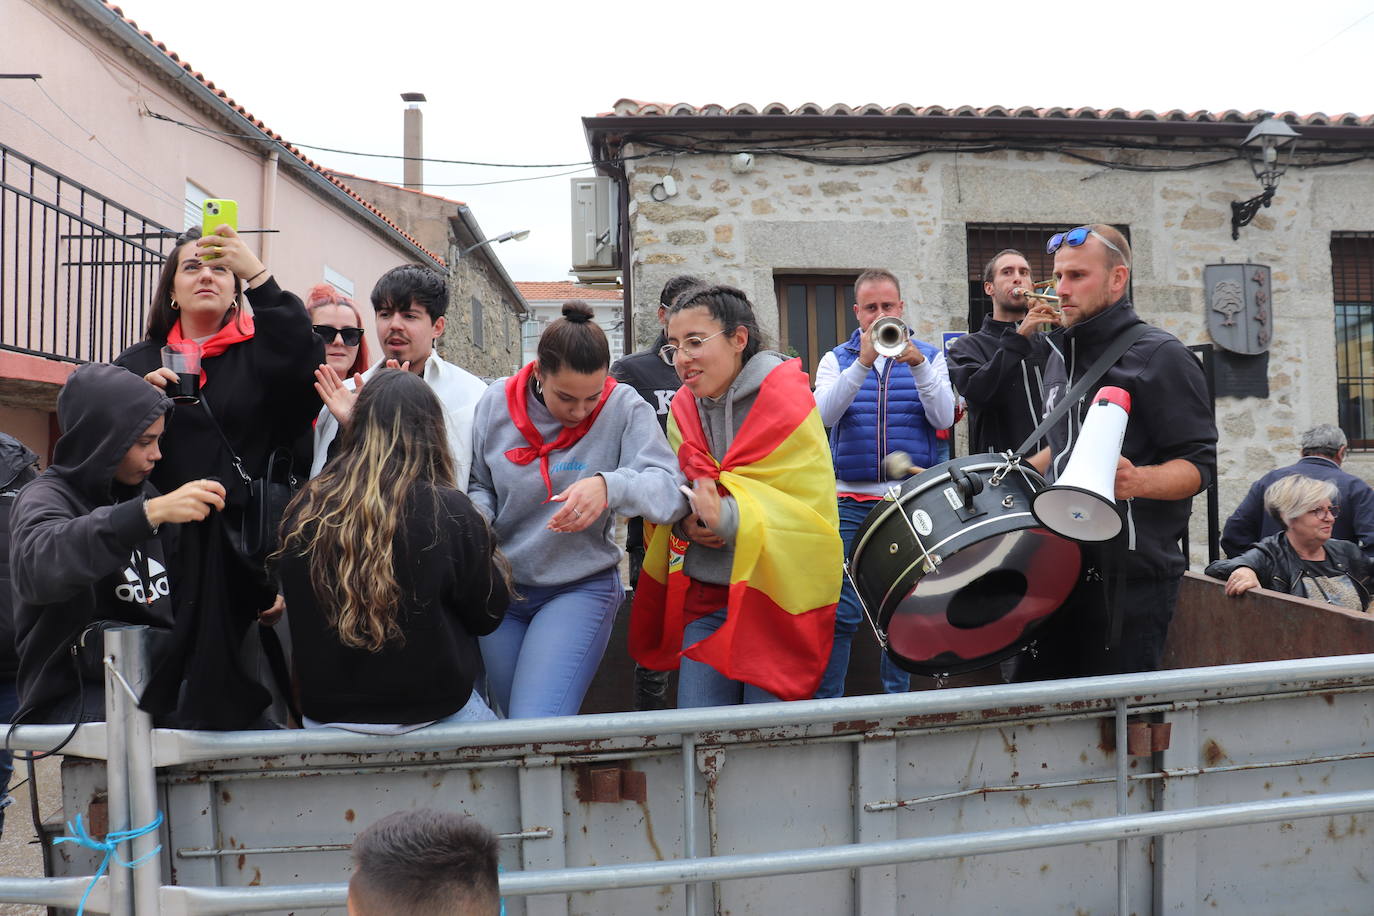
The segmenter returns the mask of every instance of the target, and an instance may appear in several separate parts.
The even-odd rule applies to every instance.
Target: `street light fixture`
[[[486,239],[464,249],[459,253],[458,257],[461,258],[478,248],[496,243],[503,243],[511,240],[522,241],[530,235],[530,229],[507,231],[495,237]]]
[[[1232,239],[1238,239],[1239,229],[1252,221],[1261,207],[1269,207],[1280,179],[1290,165],[1300,136],[1285,120],[1269,116],[1253,127],[1240,146],[1249,148],[1248,157],[1253,174],[1264,189],[1261,194],[1247,201],[1232,201]],[[1280,162],[1279,148],[1285,148],[1285,154]]]

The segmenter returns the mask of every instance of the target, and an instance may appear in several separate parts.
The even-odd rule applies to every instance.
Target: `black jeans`
[[[1162,662],[1166,636],[1179,597],[1180,577],[1160,578],[1126,578],[1117,583],[1085,582],[1078,586],[1063,606],[1040,628],[1034,648],[1025,652],[1016,680],[1021,682],[1158,670]],[[1122,615],[1120,641],[1110,646],[1112,620],[1109,610]]]

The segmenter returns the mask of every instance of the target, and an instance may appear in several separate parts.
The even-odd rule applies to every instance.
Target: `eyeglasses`
[[[1306,513],[1319,520],[1328,517],[1333,520],[1338,519],[1340,512],[1339,506],[1333,505],[1329,506],[1313,508]]]
[[[1051,237],[1046,246],[1046,253],[1053,254],[1065,243],[1072,248],[1080,247],[1085,243],[1089,236],[1095,237],[1106,246],[1124,258],[1124,254],[1116,245],[1089,226],[1081,226],[1065,232],[1057,233]]]
[[[344,345],[350,347],[358,346],[364,333],[363,329],[354,327],[338,328],[330,326],[313,326],[314,332],[320,336],[326,345],[334,343],[336,335],[341,338]]]
[[[695,337],[695,336],[684,338],[679,346],[667,345],[659,349],[659,354],[663,361],[670,366],[674,365],[677,353],[681,350],[689,357],[695,358],[705,343],[726,332],[722,330],[705,338]]]

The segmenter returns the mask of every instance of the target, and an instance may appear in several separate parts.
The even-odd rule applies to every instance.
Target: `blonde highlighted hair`
[[[344,645],[378,652],[389,642],[404,642],[397,617],[403,594],[394,569],[394,541],[410,498],[439,500],[437,488],[453,488],[454,470],[448,448],[443,410],[436,396],[420,378],[406,371],[382,370],[361,389],[340,441],[338,454],[296,496],[286,510],[280,554],[308,556],[311,583],[319,605]]]

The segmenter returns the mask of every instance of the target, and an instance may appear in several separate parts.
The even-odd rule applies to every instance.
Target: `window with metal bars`
[[[1046,243],[1053,234],[1074,227],[1058,224],[970,224],[966,226],[969,298],[968,327],[970,332],[979,330],[985,317],[992,313],[991,299],[983,292],[983,272],[987,264],[997,253],[1006,249],[1016,249],[1026,257],[1035,282],[1052,279],[1054,256],[1045,251]],[[1129,227],[1116,224],[1117,229],[1130,241]]]
[[[1331,250],[1334,296],[1338,419],[1352,449],[1365,450],[1374,449],[1374,232],[1337,232],[1332,234]]]

